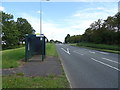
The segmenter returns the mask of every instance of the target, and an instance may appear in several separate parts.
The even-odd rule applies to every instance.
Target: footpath
[[[61,64],[58,57],[48,56],[43,60],[45,61],[37,60],[32,60],[27,62],[21,66],[17,68],[3,69],[2,70],[2,76],[10,75],[19,74],[23,74],[24,76],[28,76],[32,77],[37,76],[43,76],[54,75],[58,75],[56,76],[60,75],[64,74],[63,73]]]

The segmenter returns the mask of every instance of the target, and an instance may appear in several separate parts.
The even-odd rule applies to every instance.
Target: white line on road
[[[74,52],[81,55],[85,55],[80,53],[78,53],[80,52],[72,51]]]
[[[68,76],[68,73],[66,69],[64,63],[63,65],[63,60],[58,52],[59,56],[60,60],[61,60],[61,64],[63,68],[68,81],[70,85],[70,88],[72,88],[71,82]]]
[[[63,49],[65,48],[61,48],[62,50],[66,52],[66,53],[70,55],[69,49],[67,47],[67,50]]]
[[[102,59],[112,62],[119,64],[120,64],[120,63],[119,63],[116,61],[110,60],[112,59],[103,58]]]
[[[67,48],[67,52],[70,54],[69,48]]]
[[[93,58],[90,58],[93,60],[104,65],[116,70],[120,71],[119,69],[110,65],[100,61]]]
[[[102,54],[104,54],[108,55],[109,53],[97,51],[98,52]]]
[[[91,53],[95,54],[95,52],[89,51]]]

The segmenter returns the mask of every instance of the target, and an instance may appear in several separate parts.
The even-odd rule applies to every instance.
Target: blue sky
[[[42,13],[42,32],[49,40],[52,39],[57,40],[64,41],[64,39],[67,34],[74,35],[83,34],[88,27],[89,27],[91,23],[98,20],[99,19],[105,19],[109,16],[111,16],[115,15],[118,11],[118,3],[116,2],[42,2],[42,12],[40,12],[40,2],[4,2],[3,2],[1,7],[0,5],[0,10],[4,11],[4,12],[13,14],[15,21],[18,17],[22,17],[27,19],[32,26],[36,31],[36,33],[39,33],[40,29],[40,13]]]

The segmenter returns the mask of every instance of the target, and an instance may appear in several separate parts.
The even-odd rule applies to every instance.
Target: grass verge
[[[43,76],[35,77],[25,77],[23,73],[19,73],[15,75],[7,76],[3,76],[2,79],[2,88],[69,88],[69,84],[66,77],[64,73],[64,72],[63,70],[63,74],[58,76],[52,75],[50,75],[42,77]],[[3,64],[5,65],[9,65],[10,67],[13,66],[11,67],[16,67],[19,66],[18,64],[15,66],[15,64],[12,64],[11,66],[11,60],[14,63],[18,63],[16,62],[18,61],[24,57],[24,48],[18,48],[20,49],[7,50],[3,51],[4,55],[5,57],[6,55],[6,63]],[[57,57],[58,56],[57,51],[55,45],[56,44],[47,43],[46,46],[46,55],[49,56],[53,56]],[[20,55],[17,55],[18,54]],[[5,58],[4,59],[5,61]]]
[[[66,79],[65,75],[58,76],[50,75],[46,77],[31,77],[17,76],[13,75],[15,76],[4,76],[3,78],[3,82],[5,83],[2,84],[3,88],[67,88],[69,86],[68,83],[67,79]]]
[[[47,43],[46,46],[46,56],[56,56],[57,57],[58,56],[57,51],[55,45],[56,44],[51,43]]]
[[[23,47],[21,48],[14,49],[4,50],[2,52],[2,68],[14,68],[19,66],[20,65],[19,61],[25,57],[25,47]],[[56,49],[54,44],[48,43],[46,45],[46,56],[58,56]]]
[[[110,45],[100,44],[86,43],[81,43],[83,42],[76,44],[69,44],[72,46],[76,46],[85,48],[94,49],[96,50],[108,52],[120,54],[120,50],[119,46],[115,45]]]
[[[21,64],[17,61],[20,61],[21,58],[22,60],[25,56],[25,48],[23,47],[21,48],[14,49],[6,50],[2,51],[2,68],[12,68],[17,67]]]

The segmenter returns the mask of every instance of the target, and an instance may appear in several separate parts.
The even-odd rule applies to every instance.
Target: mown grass
[[[23,46],[22,48],[12,49],[2,51],[2,68],[12,68],[17,67],[21,64],[17,61],[19,61],[25,57],[25,49]]]
[[[69,87],[68,81],[67,80],[65,76],[65,75],[58,76],[50,75],[46,77],[31,77],[17,76],[13,75],[15,76],[11,76],[7,77],[9,76],[4,76],[3,78],[3,82],[2,87],[5,88],[65,88]]]
[[[116,45],[112,45],[100,44],[86,43],[81,42],[81,43],[76,44],[76,46],[83,47],[88,47],[89,48],[98,50],[103,51],[115,53],[120,53],[120,47]],[[75,46],[75,44],[72,45]]]

